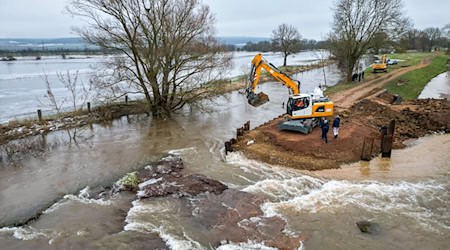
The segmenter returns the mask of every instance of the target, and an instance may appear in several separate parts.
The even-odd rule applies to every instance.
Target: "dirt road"
[[[410,71],[422,68],[426,66],[430,63],[430,58],[426,58],[418,65],[401,68],[393,72],[385,74],[380,77],[360,84],[356,83],[360,86],[358,86],[348,90],[339,92],[329,96],[333,101],[336,108],[343,108],[348,109],[357,102],[365,98],[372,96],[381,91],[383,86],[388,82],[393,79],[397,78],[402,75]]]

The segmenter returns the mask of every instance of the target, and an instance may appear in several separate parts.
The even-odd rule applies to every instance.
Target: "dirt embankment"
[[[327,144],[321,140],[321,129],[315,128],[311,134],[306,135],[299,133],[278,130],[277,124],[285,118],[278,118],[266,124],[246,133],[238,139],[235,149],[243,152],[247,157],[272,164],[285,166],[298,169],[317,170],[333,168],[338,168],[340,164],[358,161],[361,154],[364,138],[375,138],[373,153],[378,153],[380,148],[379,129],[383,126],[388,125],[391,120],[396,119],[395,137],[393,147],[398,148],[404,147],[402,142],[408,139],[420,137],[430,133],[442,132],[450,133],[450,102],[445,100],[422,100],[408,101],[398,105],[389,104],[394,96],[385,93],[375,97],[361,100],[348,109],[339,109],[334,113],[341,116],[341,126],[338,138],[334,140],[331,128],[328,134],[329,140]],[[256,141],[252,145],[246,145],[250,140]],[[330,123],[335,117],[329,117]]]

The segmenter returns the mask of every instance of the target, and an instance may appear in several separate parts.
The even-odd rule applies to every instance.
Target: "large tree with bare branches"
[[[359,65],[356,65],[361,56],[372,46],[377,34],[383,33],[387,35],[390,40],[395,40],[406,28],[410,27],[411,23],[405,16],[403,12],[403,4],[402,0],[336,0],[333,5],[332,9],[334,13],[333,17],[332,30],[328,37],[330,50],[338,60],[340,65],[343,70],[346,77],[347,81],[351,81],[352,71]]]
[[[424,31],[423,31],[426,36],[427,41],[428,39],[429,51],[430,51],[434,49],[433,47],[436,43],[442,36],[442,29],[441,29],[437,27],[431,27],[424,29]]]
[[[149,109],[153,116],[164,117],[187,104],[192,104],[201,98],[211,97],[214,89],[211,84],[204,84],[220,77],[230,64],[231,55],[224,53],[224,49],[215,38],[214,17],[210,12],[209,7],[196,0],[71,0],[67,8],[70,14],[83,17],[89,24],[85,27],[75,29],[85,40],[101,47],[122,52],[108,63],[108,73],[94,81],[112,96],[134,92],[143,94]]]
[[[299,32],[295,26],[286,24],[280,24],[276,29],[272,31],[272,42],[276,50],[282,52],[284,56],[284,61],[283,66],[287,66],[287,57],[292,54],[299,52],[301,48],[301,36]]]
[[[446,37],[447,41],[446,45],[447,49],[447,54],[450,54],[450,23],[449,23],[445,25],[442,30],[443,30],[443,35]]]

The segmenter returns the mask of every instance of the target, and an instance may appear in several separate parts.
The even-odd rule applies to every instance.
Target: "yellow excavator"
[[[279,123],[277,127],[281,130],[297,131],[306,134],[308,134],[319,122],[320,117],[332,116],[333,112],[333,102],[328,98],[322,95],[302,94],[300,92],[300,82],[292,79],[272,64],[266,61],[261,54],[257,54],[253,59],[251,65],[251,70],[247,84],[246,93],[249,104],[256,107],[261,105],[269,101],[268,96],[262,92],[256,94],[255,91],[259,82],[261,71],[263,68],[272,76],[285,86],[289,88],[291,93],[287,102],[287,111],[286,120]]]
[[[373,70],[373,73],[376,73],[378,71],[387,72],[387,56],[385,53],[381,58],[381,60],[376,60],[371,66]]]

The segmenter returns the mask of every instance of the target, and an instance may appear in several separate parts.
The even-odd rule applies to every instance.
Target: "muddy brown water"
[[[112,183],[128,172],[139,169],[169,153],[181,153],[188,173],[199,173],[221,181],[231,187],[265,197],[266,201],[261,207],[265,216],[279,216],[287,222],[285,233],[289,235],[303,235],[306,239],[301,245],[307,249],[355,249],[363,247],[371,249],[433,249],[444,248],[450,244],[449,191],[449,161],[450,137],[446,135],[434,136],[412,143],[410,147],[402,151],[395,151],[392,161],[379,160],[367,165],[352,165],[344,167],[343,171],[316,173],[300,172],[249,160],[239,153],[224,155],[223,142],[235,136],[235,129],[250,119],[252,128],[285,112],[281,105],[287,99],[287,90],[276,82],[259,86],[269,96],[270,102],[258,108],[248,105],[244,96],[234,92],[217,100],[215,112],[203,113],[186,110],[172,119],[163,121],[143,116],[124,117],[109,124],[97,125],[83,130],[77,144],[68,142],[65,131],[47,135],[46,143],[59,142],[57,146],[38,155],[0,164],[0,224],[5,225],[0,231],[0,245],[2,249],[65,249],[69,248],[108,249],[142,249],[159,247],[173,249],[212,249],[204,237],[205,229],[194,223],[193,214],[183,210],[183,201],[171,198],[137,200],[135,196],[123,193],[108,201],[90,199],[84,196],[86,189]],[[371,220],[380,224],[382,229],[379,235],[361,234],[355,224],[359,220]],[[242,243],[225,243],[219,249],[264,249],[264,242],[249,241]],[[41,217],[15,228],[14,223],[25,221],[43,210]],[[424,164],[432,169],[424,174],[409,174],[421,171]],[[304,85],[308,76],[304,74]]]

